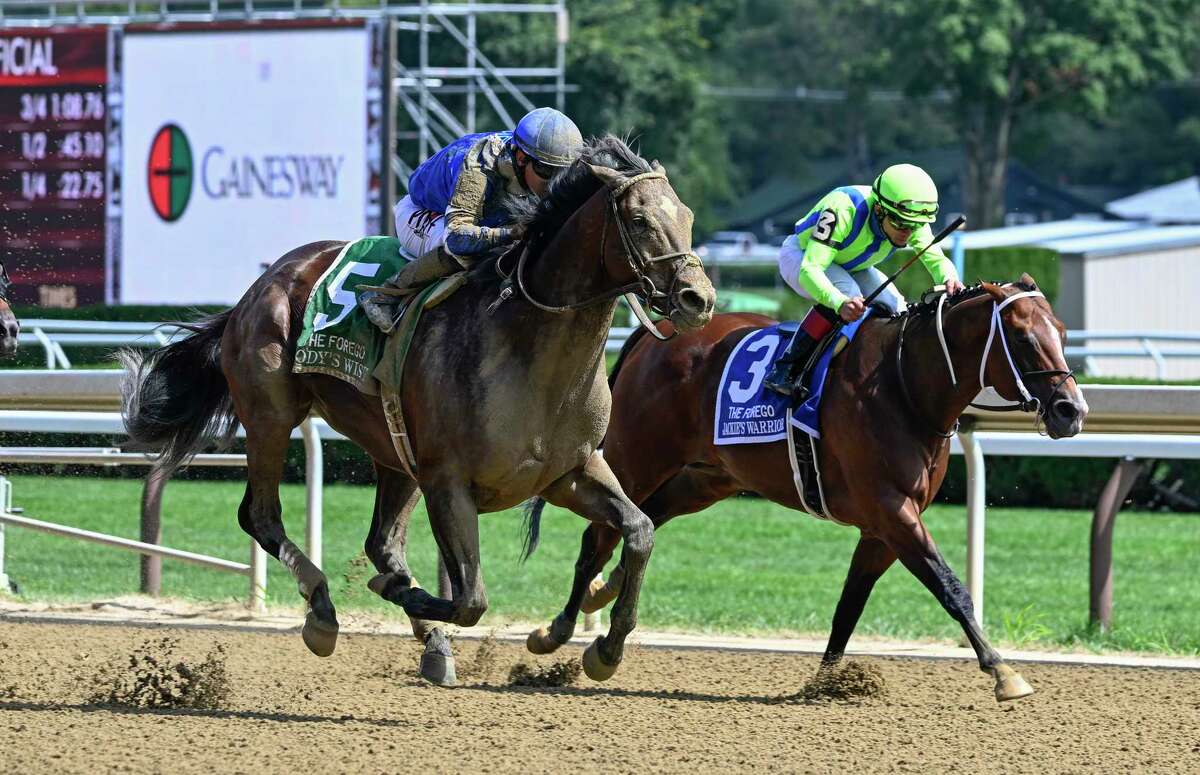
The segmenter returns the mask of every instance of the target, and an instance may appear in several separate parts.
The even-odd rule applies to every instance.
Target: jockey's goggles
[[[530,165],[535,175],[544,180],[549,180],[557,173],[560,168],[546,164],[530,156]]]
[[[939,209],[938,202],[934,201],[904,200],[894,201],[877,194],[879,201],[886,211],[898,218],[902,219],[906,218],[919,223],[931,223],[935,218]]]
[[[888,211],[885,211],[885,219],[895,228],[904,231],[914,231],[918,229],[922,226],[922,222],[905,220]]]

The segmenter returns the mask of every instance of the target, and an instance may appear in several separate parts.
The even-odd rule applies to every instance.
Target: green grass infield
[[[1090,513],[1081,511],[993,508],[988,511],[985,628],[996,644],[1200,655],[1200,618],[1195,615],[1200,579],[1192,564],[1200,541],[1198,516],[1125,512],[1115,524],[1114,631],[1103,635],[1088,627],[1088,557]],[[756,498],[740,497],[668,524],[658,534],[639,609],[640,628],[721,633],[826,635],[857,536],[856,530],[822,522]],[[516,621],[548,622],[566,600],[584,520],[552,507],[544,516],[541,548],[527,564],[519,564],[522,531],[520,510],[482,516],[480,523],[484,578],[491,607],[482,624]],[[136,554],[9,526],[5,568],[25,600],[92,600],[135,593],[139,584]],[[134,480],[14,475],[14,502],[29,516],[136,539],[141,482]],[[372,512],[374,488],[333,484],[325,488],[324,556],[334,602],[340,608],[399,618],[403,612],[373,596],[364,585],[373,573],[361,550]],[[250,540],[238,528],[236,514],[244,486],[233,482],[175,482],[166,487],[162,542],[173,547],[246,562]],[[960,630],[928,593],[898,563],[879,581],[856,632],[898,638],[958,639]],[[246,578],[164,559],[163,594],[200,601],[237,601],[246,598]],[[965,579],[965,512],[962,507],[933,506],[925,520],[951,567]],[[412,518],[408,557],[418,579],[434,586],[434,546],[422,504]],[[282,494],[285,522],[294,541],[303,547],[304,487],[285,484]],[[269,559],[268,602],[273,605],[299,606],[295,583],[275,560]]]

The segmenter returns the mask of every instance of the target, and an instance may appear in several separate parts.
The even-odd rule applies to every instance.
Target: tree
[[[681,199],[695,211],[698,231],[712,229],[717,205],[733,196],[736,173],[727,142],[725,108],[700,92],[713,66],[713,42],[735,2],[724,0],[699,4],[677,0],[573,0],[570,5],[572,38],[568,47],[567,80],[579,85],[579,93],[568,98],[568,111],[587,132],[631,133],[641,155],[662,160]]]
[[[966,149],[966,185],[969,220],[980,228],[998,224],[1003,216],[1005,174],[1014,127],[1030,110],[1057,107],[1106,115],[1119,99],[1157,81],[1185,76],[1198,16],[1196,0],[1020,0],[908,0],[903,3],[865,0],[865,4],[891,22],[890,45],[881,51],[886,71],[912,94],[927,94],[942,88],[950,91],[954,117]]]

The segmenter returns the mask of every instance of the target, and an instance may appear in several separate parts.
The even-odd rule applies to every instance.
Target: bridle
[[[970,401],[969,406],[985,410],[1036,412],[1039,423],[1044,420],[1048,405],[1053,406],[1056,398],[1068,380],[1075,378],[1072,370],[1050,369],[1023,371],[1017,367],[1012,356],[1001,314],[1004,308],[1017,300],[1025,298],[1045,298],[1043,292],[1034,290],[1016,293],[999,302],[993,301],[988,337],[981,356],[979,374],[980,392],[990,389],[998,394],[986,381],[986,367],[997,332],[1016,385],[1022,399],[1009,405],[982,405]],[[949,373],[952,386],[957,387],[957,377],[944,332],[943,314],[946,297],[944,293],[938,300],[935,316],[938,339]],[[1046,406],[1025,387],[1025,378],[1061,376],[1056,382],[1051,382],[1051,390]],[[903,395],[910,408],[915,409],[903,372],[902,354],[905,331],[909,319],[907,315],[902,324],[896,352],[896,364]],[[958,431],[958,420],[948,432],[935,431],[944,438],[950,438]]]
[[[9,276],[6,267],[0,262],[0,301],[11,304],[9,293],[12,282]]]
[[[670,338],[658,331],[641,306],[639,297],[644,298],[650,308],[668,317],[671,312],[670,300],[678,277],[678,267],[674,274],[671,287],[666,293],[657,288],[648,273],[653,264],[665,261],[684,261],[694,257],[699,264],[700,258],[691,250],[646,256],[639,250],[619,212],[619,200],[637,184],[646,180],[667,179],[663,170],[652,170],[626,178],[608,192],[600,245],[600,261],[604,260],[610,220],[615,222],[628,264],[636,279],[632,282],[600,293],[587,299],[562,305],[546,304],[534,298],[525,284],[525,268],[530,254],[529,243],[525,244],[515,270],[516,287],[529,303],[542,311],[558,314],[582,309],[611,300],[623,295],[641,324],[659,339]]]

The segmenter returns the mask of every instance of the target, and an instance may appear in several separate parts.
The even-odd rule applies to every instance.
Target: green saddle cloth
[[[348,243],[313,288],[304,311],[304,327],[297,342],[293,369],[294,373],[319,373],[340,378],[367,394],[376,395],[380,390],[372,374],[383,355],[386,338],[368,319],[358,304],[359,288],[366,286],[380,286],[409,260],[401,255],[398,241],[391,237],[367,237]]]

